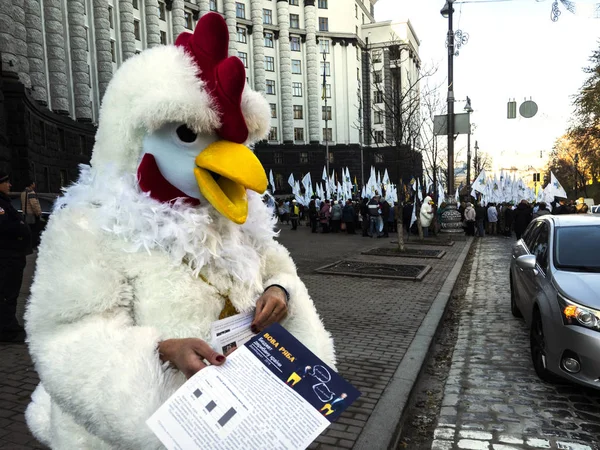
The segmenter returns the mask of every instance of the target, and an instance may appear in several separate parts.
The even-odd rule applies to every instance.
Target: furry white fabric
[[[161,448],[144,422],[185,380],[182,374],[160,363],[157,353],[158,341],[170,338],[194,337],[209,340],[211,322],[217,319],[227,296],[239,311],[251,310],[264,288],[272,284],[284,285],[290,293],[289,316],[282,324],[329,365],[335,364],[332,340],[324,327],[287,251],[273,239],[273,218],[258,194],[249,192],[249,220],[241,227],[226,220],[210,207],[193,208],[181,203],[171,207],[160,203],[139,192],[133,176],[114,179],[112,184],[85,168],[78,184],[72,186],[58,202],[41,243],[26,319],[29,347],[43,385],[39,387],[27,412],[28,425],[39,439],[54,448]]]

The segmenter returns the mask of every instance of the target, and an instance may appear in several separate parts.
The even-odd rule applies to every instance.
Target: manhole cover
[[[396,248],[374,248],[361,253],[367,255],[414,258],[430,258],[441,259],[446,254],[446,250],[429,249],[407,248],[401,253],[396,246]]]
[[[406,245],[410,244],[415,245],[421,245],[442,246],[452,246],[456,243],[454,241],[444,240],[433,240],[425,239],[421,241],[416,238],[415,239],[411,239],[405,242]],[[393,244],[398,244],[397,240],[389,241]]]
[[[425,265],[407,265],[385,264],[357,261],[342,260],[316,269],[316,272],[324,274],[342,275],[371,278],[399,279],[406,280],[421,281],[431,269],[431,266]]]

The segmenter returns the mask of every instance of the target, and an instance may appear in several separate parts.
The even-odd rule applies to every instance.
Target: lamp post
[[[447,110],[448,152],[448,197],[452,198],[451,194],[454,187],[454,101],[453,78],[453,60],[455,51],[454,46],[453,15],[453,6],[454,0],[447,0],[441,11],[441,15],[445,18],[448,18],[448,32],[447,36],[448,58],[448,81]]]
[[[469,189],[471,182],[471,173],[470,169],[471,153],[471,130],[470,115],[473,111],[470,98],[467,95],[467,102],[464,109],[469,115],[469,131],[467,137],[468,137],[467,158],[467,186]]]
[[[476,172],[478,172],[479,171],[478,166],[479,162],[478,155],[478,149],[479,151],[478,143],[479,142],[475,141],[475,147],[474,145],[475,154],[474,161],[475,167],[474,167]],[[475,175],[477,176],[480,174],[478,173]]]
[[[578,190],[578,179],[577,181],[578,175],[578,170],[577,168],[579,159],[579,155],[577,154],[575,154],[574,159],[574,167],[575,173],[574,180],[574,184],[575,198],[577,198]]]

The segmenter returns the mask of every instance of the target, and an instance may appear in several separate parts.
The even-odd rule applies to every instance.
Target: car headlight
[[[596,331],[600,331],[600,311],[580,305],[572,301],[567,299],[559,294],[558,296],[558,300],[561,307],[561,314],[563,319],[563,323],[567,325],[576,325],[591,329]]]

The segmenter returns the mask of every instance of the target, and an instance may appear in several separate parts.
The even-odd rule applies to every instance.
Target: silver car
[[[600,217],[592,214],[546,215],[533,220],[520,240],[514,245],[510,269],[511,311],[515,317],[523,317],[530,329],[531,356],[535,371],[541,379],[550,382],[559,381],[561,377],[600,390]]]

